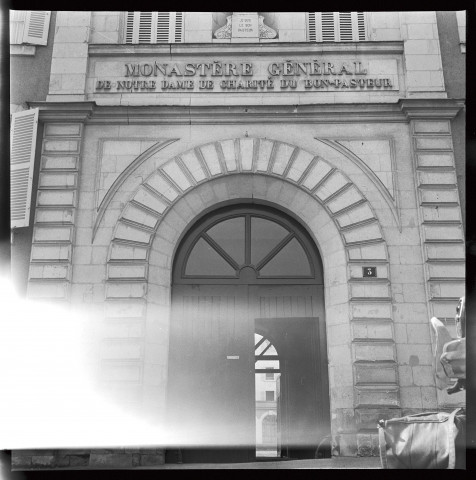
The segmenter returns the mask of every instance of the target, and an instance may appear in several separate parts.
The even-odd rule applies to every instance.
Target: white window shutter
[[[37,45],[46,45],[48,36],[51,13],[50,11],[27,11],[24,32],[23,43],[27,43]]]
[[[338,28],[336,28],[338,20],[336,18],[336,12],[320,12],[320,40],[324,42],[329,41],[333,42],[334,41],[339,41],[336,37],[336,31],[338,31]]]
[[[156,43],[173,43],[173,36],[172,39],[170,33],[171,27],[171,12],[156,12],[157,16]]]
[[[183,12],[173,12],[175,16],[173,26],[174,24],[173,40],[171,40],[175,43],[179,43],[183,42],[183,25],[184,23]]]
[[[308,35],[309,41],[328,42],[353,41],[363,41],[367,39],[366,26],[366,18],[364,12],[310,12],[308,15]]]
[[[316,22],[316,12],[308,12],[308,37],[309,41],[313,42],[317,41]]]
[[[140,12],[132,12],[128,11],[126,19],[126,43],[131,44],[138,43],[138,36],[140,20]]]
[[[356,28],[357,34],[355,38],[356,41],[363,41],[367,40],[367,27],[366,14],[363,12],[352,12],[355,14],[356,18]]]
[[[140,18],[138,36],[138,43],[153,43],[152,39],[154,30],[153,25],[154,27],[154,17],[153,12],[140,12]]]
[[[38,120],[38,115],[39,109],[32,109],[12,114],[11,133],[10,169],[11,209],[11,228],[24,227],[29,226],[32,183],[33,177]]]
[[[24,30],[27,11],[13,11],[13,9],[10,13],[10,20],[9,24],[10,28],[10,44],[22,44],[23,42]]]
[[[339,28],[338,33],[339,31],[339,41],[353,41],[353,31],[352,12],[338,12],[339,17],[338,22]]]
[[[183,41],[183,12],[127,12],[126,17],[126,27],[125,44],[150,43],[178,43]]]

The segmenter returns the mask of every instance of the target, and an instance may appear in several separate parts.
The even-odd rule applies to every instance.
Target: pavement
[[[140,468],[144,469],[163,470],[161,469],[185,470],[220,469],[381,469],[380,457],[332,457],[334,458],[322,459],[296,460],[278,461],[264,461],[244,463],[208,463],[186,464],[167,464],[159,466]]]

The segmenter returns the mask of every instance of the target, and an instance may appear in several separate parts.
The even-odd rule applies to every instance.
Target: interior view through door
[[[174,261],[168,384],[168,408],[169,430],[174,433],[175,441],[168,451],[165,461],[200,462],[241,462],[282,458],[315,458],[317,446],[330,431],[328,382],[325,332],[322,266],[317,250],[311,239],[297,222],[280,212],[265,206],[240,205],[221,209],[203,218],[192,227],[182,241]]]

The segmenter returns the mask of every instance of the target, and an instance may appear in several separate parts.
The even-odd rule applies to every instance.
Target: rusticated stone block
[[[355,434],[339,434],[339,438],[340,456],[357,456],[358,452],[357,443]]]
[[[132,466],[135,467],[140,466],[140,462],[141,456],[139,453],[133,453],[132,456]]]
[[[142,454],[140,460],[140,465],[143,466],[150,466],[161,465],[165,463],[164,453],[159,453],[161,454],[148,455],[150,454]]]
[[[358,456],[364,457],[368,457],[373,456],[372,434],[357,434],[357,444]]]
[[[354,414],[354,408],[348,409],[337,409],[335,413],[336,413],[336,418],[333,419],[334,425],[336,425],[339,436],[343,432],[347,432],[347,433],[356,431],[356,418]]]
[[[60,467],[62,468],[69,467],[70,465],[70,457],[67,455],[57,455],[56,458],[56,467]]]
[[[132,467],[132,454],[119,453],[115,454],[110,453],[108,454],[102,454],[92,453],[90,459],[90,467],[103,468],[125,468]]]
[[[398,387],[396,386],[379,386],[378,388],[372,387],[360,387],[354,389],[354,401],[356,402],[356,406],[369,405],[381,405],[385,407],[400,407],[399,398]]]
[[[372,448],[372,456],[380,457],[379,444],[379,439],[378,434],[371,434]]]
[[[397,418],[401,416],[401,409],[389,408],[362,408],[358,409],[355,409],[355,419],[358,429],[372,429],[377,428],[378,420],[386,420],[394,418]]]
[[[375,362],[375,365],[359,364],[354,364],[355,379],[357,384],[368,384],[391,383],[397,383],[396,365],[390,365]]]
[[[69,463],[71,467],[73,467],[88,466],[89,462],[90,456],[89,454],[85,454],[81,455],[73,455],[69,456]]]
[[[56,466],[56,459],[54,455],[42,455],[38,456],[32,456],[31,458],[33,467],[52,467]]]
[[[12,469],[19,468],[31,467],[32,461],[32,457],[28,455],[18,455],[13,452],[12,455],[11,459],[11,463]]]

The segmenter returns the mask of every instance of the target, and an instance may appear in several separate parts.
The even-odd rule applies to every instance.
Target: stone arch
[[[108,255],[106,290],[106,315],[110,317],[135,318],[141,327],[143,345],[138,363],[142,363],[140,378],[148,398],[154,398],[153,391],[158,395],[160,388],[151,380],[154,372],[166,377],[167,360],[165,352],[160,360],[154,352],[162,344],[167,352],[168,322],[172,260],[176,247],[191,221],[226,202],[252,199],[257,202],[267,202],[292,214],[307,228],[320,250],[324,265],[325,291],[331,407],[335,420],[331,426],[334,435],[339,429],[341,438],[368,427],[374,421],[371,414],[377,404],[387,408],[399,408],[397,370],[392,317],[388,253],[381,226],[367,199],[345,174],[323,159],[290,144],[262,138],[244,137],[211,143],[192,149],[164,163],[143,182],[123,209],[115,228]],[[363,266],[376,266],[377,278],[363,278]]]
[[[314,197],[324,208],[336,224],[347,248],[351,249],[354,244],[384,242],[379,222],[371,206],[355,184],[344,174],[323,159],[293,145],[273,140],[247,137],[210,143],[190,150],[168,161],[153,173],[141,184],[123,210],[114,230],[113,245],[129,242],[142,246],[149,245],[160,222],[180,197],[198,185],[220,176],[244,173],[263,175],[279,178],[297,186]],[[112,249],[109,256],[110,261],[116,259],[115,253]],[[134,260],[134,255],[131,248],[129,260]],[[386,260],[386,255],[382,253],[381,258]]]

